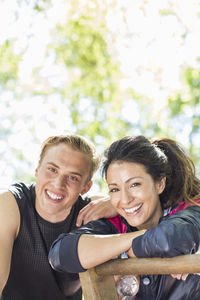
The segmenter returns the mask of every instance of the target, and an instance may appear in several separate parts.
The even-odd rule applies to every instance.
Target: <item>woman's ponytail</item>
[[[151,142],[159,148],[159,149],[163,151],[167,157],[169,166],[171,171],[169,174],[166,174],[166,187],[164,192],[160,196],[162,204],[162,196],[166,207],[172,206],[176,202],[177,203],[190,201],[193,202],[194,198],[198,198],[200,195],[200,180],[196,177],[195,173],[195,169],[194,165],[192,161],[182,148],[173,140],[166,138],[161,139],[157,139]]]

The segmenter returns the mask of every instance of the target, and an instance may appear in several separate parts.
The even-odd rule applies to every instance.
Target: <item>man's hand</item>
[[[113,206],[111,205],[109,196],[108,195],[104,195],[100,194],[102,195],[95,195],[91,197],[90,197],[92,201],[81,210],[77,218],[76,224],[77,228],[83,224],[87,224],[88,222],[97,220],[101,218],[109,218],[114,217],[118,214],[117,213]]]

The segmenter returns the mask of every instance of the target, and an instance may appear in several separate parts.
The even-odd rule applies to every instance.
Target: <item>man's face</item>
[[[47,150],[41,162],[36,170],[36,209],[40,216],[46,220],[52,222],[59,222],[65,219],[69,213],[73,204],[75,203],[79,195],[85,193],[90,189],[92,182],[88,180],[91,164],[87,155],[79,151],[75,150],[61,142],[60,144],[53,146]]]

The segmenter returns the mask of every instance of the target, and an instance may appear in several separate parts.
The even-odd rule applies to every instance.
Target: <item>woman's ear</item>
[[[163,177],[161,178],[157,181],[156,187],[157,189],[157,193],[160,195],[164,190],[166,185],[166,177]]]

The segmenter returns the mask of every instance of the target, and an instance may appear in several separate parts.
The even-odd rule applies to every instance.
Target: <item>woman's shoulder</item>
[[[173,221],[174,219],[174,222],[187,222],[200,226],[200,206],[195,205],[191,205],[189,206],[185,206],[184,208],[180,209],[176,209],[172,210],[166,215],[161,218],[160,223],[167,221]],[[177,221],[176,220],[177,218]]]

